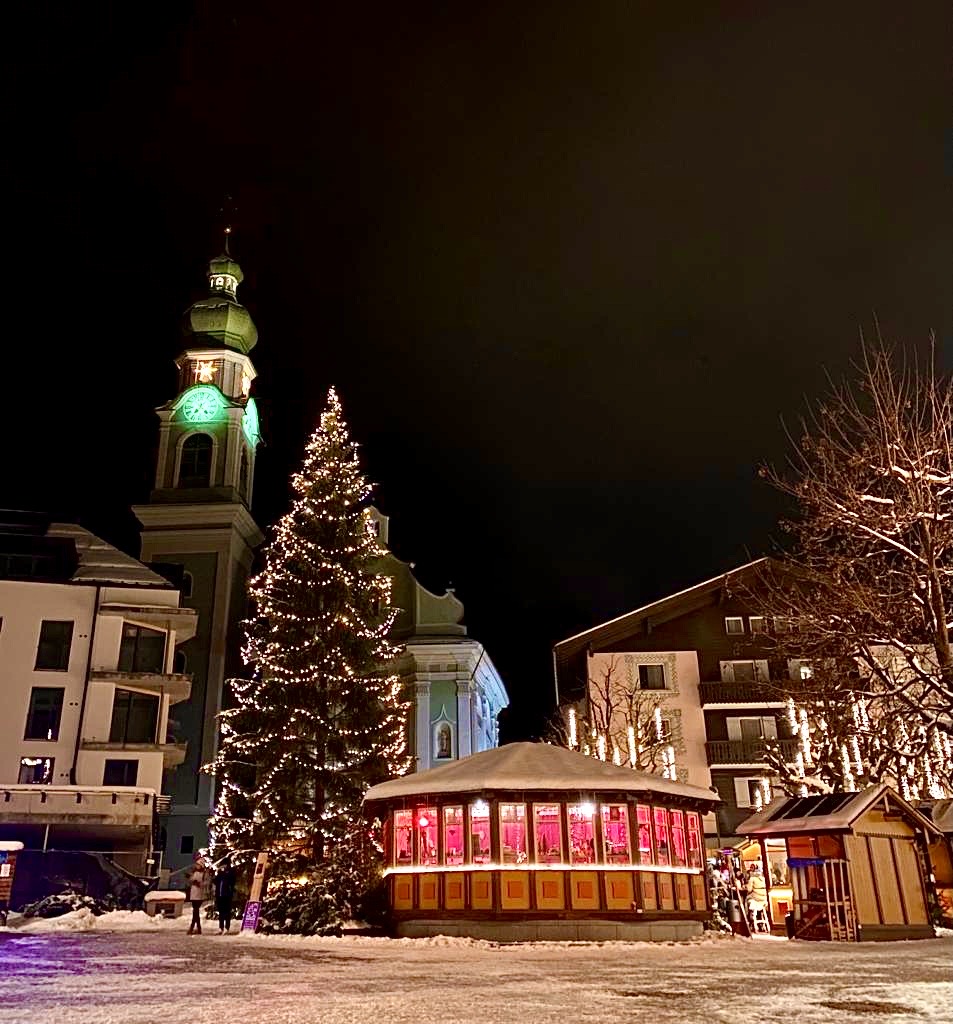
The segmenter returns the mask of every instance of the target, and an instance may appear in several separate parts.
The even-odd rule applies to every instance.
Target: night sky
[[[4,298],[4,430],[0,505],[49,509],[137,552],[131,503],[146,499],[151,482],[157,405],[173,397],[181,312],[204,292],[205,262],[219,251],[223,196],[233,196],[234,248],[247,278],[239,293],[259,326],[257,391],[267,445],[259,459],[254,514],[266,526],[287,508],[288,483],[331,384],[337,387],[391,529],[392,549],[435,591],[452,584],[466,605],[470,634],[485,643],[515,702],[506,736],[532,733],[552,699],[552,642],[765,552],[782,502],[756,477],[759,462],[782,459],[788,422],[858,355],[858,332],[877,315],[888,338],[921,351],[932,328],[951,363],[951,160],[949,55],[953,48],[949,3],[509,3],[470,4],[19,4],[5,13]]]

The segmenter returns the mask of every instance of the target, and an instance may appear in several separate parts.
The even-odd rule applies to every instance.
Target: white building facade
[[[176,646],[195,635],[197,614],[179,606],[179,592],[167,580],[77,525],[49,523],[38,516],[17,513],[0,516],[0,677],[6,713],[0,717],[0,839],[23,840],[27,849],[63,849],[121,853],[131,871],[143,872],[154,840],[155,813],[162,805],[163,776],[186,756],[184,744],[166,742],[170,708],[189,697],[190,676],[175,671]]]

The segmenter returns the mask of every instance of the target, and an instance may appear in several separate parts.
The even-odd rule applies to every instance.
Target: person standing
[[[215,876],[214,885],[216,909],[219,923],[219,934],[225,934],[229,932],[231,923],[236,880],[236,871],[231,862],[230,855],[226,855],[221,862]]]
[[[201,934],[201,927],[200,912],[202,904],[207,897],[208,879],[208,868],[200,853],[196,852],[193,858],[193,863],[188,876],[188,897],[192,907],[192,917],[188,931],[188,935]]]

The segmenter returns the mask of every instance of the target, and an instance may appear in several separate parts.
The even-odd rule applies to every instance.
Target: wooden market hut
[[[507,745],[375,786],[365,796],[365,812],[385,821],[385,870],[394,929],[401,936],[447,934],[515,941],[534,939],[680,939],[699,934],[710,913],[701,818],[720,801],[711,791],[613,765],[556,746],[526,742]]]
[[[790,935],[796,938],[844,941],[932,938],[934,934],[927,912],[927,846],[937,833],[936,826],[883,783],[856,793],[836,793],[775,801],[737,826],[740,834],[762,840],[775,836],[785,839],[793,897]]]

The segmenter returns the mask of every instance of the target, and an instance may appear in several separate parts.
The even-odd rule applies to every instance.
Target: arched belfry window
[[[213,446],[212,438],[208,435],[203,433],[196,433],[188,436],[182,445],[178,487],[187,488],[200,488],[210,486],[210,478],[212,462]]]

